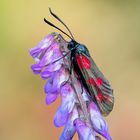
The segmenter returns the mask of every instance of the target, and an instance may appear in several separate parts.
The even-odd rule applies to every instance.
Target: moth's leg
[[[70,57],[71,62],[70,67],[70,76],[72,73],[73,65],[73,61],[74,59],[72,55],[72,53]]]
[[[53,64],[67,56],[71,51],[72,53],[72,49],[73,51],[76,47],[75,45],[75,47],[71,49],[64,55],[53,62],[46,65],[44,66],[47,66],[51,64]]]
[[[64,55],[56,60],[44,66],[47,66],[51,64],[53,64],[57,62],[67,56],[71,51],[72,50],[69,51]]]

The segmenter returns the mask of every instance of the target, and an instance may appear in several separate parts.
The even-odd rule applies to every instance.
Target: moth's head
[[[68,42],[68,49],[70,50],[75,47],[75,46],[79,44],[80,43],[78,43],[74,40],[70,40],[72,41]]]

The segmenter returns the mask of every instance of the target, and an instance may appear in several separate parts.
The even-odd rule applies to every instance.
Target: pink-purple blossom
[[[102,139],[97,135],[97,133],[101,135],[107,139],[107,140],[111,140],[108,129],[108,126],[105,120],[101,114],[96,104],[90,98],[87,93],[86,89],[82,85],[80,80],[76,78],[77,76],[73,69],[70,75],[70,59],[69,55],[63,57],[68,51],[67,47],[67,43],[62,37],[62,36],[56,33],[52,33],[44,38],[36,47],[30,50],[30,55],[34,58],[35,62],[31,67],[32,71],[36,74],[40,74],[40,75],[46,82],[45,87],[44,85],[44,90],[46,94],[46,103],[49,104],[53,103],[57,98],[59,93],[61,100],[61,104],[56,113],[54,119],[54,123],[56,127],[64,126],[64,129],[60,137],[60,140],[71,140],[76,132],[78,133],[79,140],[98,140]],[[58,61],[56,61],[60,58],[63,58]],[[83,92],[81,91],[83,87]]]

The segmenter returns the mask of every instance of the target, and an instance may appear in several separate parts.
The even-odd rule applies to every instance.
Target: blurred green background
[[[41,80],[40,76],[35,76],[30,69],[30,65],[35,63],[29,54],[29,49],[34,47],[44,36],[56,30],[50,27],[43,22],[43,18],[46,17],[65,30],[64,27],[50,16],[48,11],[48,7],[51,7],[55,13],[59,15],[71,29],[76,39],[80,42],[86,44],[93,58],[97,64],[111,83],[114,89],[115,101],[114,111],[106,118],[109,125],[110,132],[112,136],[113,140],[140,140],[140,93],[139,87],[140,85],[140,79],[139,75],[140,71],[140,1],[136,0],[75,0],[68,1],[64,0],[33,0],[19,0],[1,0],[0,3],[0,140],[58,140],[61,132],[63,128],[55,128],[53,124],[53,118],[56,110],[60,103],[60,99],[48,107],[45,103],[45,96],[43,88],[44,88],[45,81]],[[77,136],[73,139],[77,140]]]

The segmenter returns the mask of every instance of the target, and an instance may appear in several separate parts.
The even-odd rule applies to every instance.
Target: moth
[[[82,84],[87,91],[91,99],[98,107],[102,115],[107,116],[112,110],[114,105],[114,101],[113,90],[109,82],[105,77],[101,71],[99,69],[92,58],[86,46],[76,41],[73,36],[70,30],[66,24],[55,14],[52,12],[50,8],[49,7],[50,13],[53,17],[54,17],[65,26],[69,33],[70,34],[68,34],[62,30],[46,19],[44,17],[44,21],[51,26],[55,28],[67,36],[71,39],[71,41],[67,41],[67,45],[65,45],[69,51],[61,58],[59,58],[52,63],[54,63],[67,56],[70,55],[70,63],[71,61],[70,68],[70,75],[72,70],[77,74]]]

